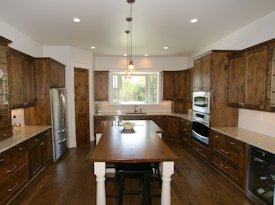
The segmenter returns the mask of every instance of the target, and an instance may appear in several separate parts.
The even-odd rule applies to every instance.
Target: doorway
[[[81,145],[82,144],[88,144],[90,141],[90,131],[89,127],[90,123],[89,118],[90,117],[89,110],[89,71],[88,69],[78,68],[74,68],[74,80],[75,102],[75,112],[76,134],[76,138],[77,146]]]

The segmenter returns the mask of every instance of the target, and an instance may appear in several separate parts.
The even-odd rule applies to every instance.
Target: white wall
[[[91,87],[93,84],[92,76],[93,54],[90,52],[84,51],[73,47],[65,46],[43,46],[43,54],[45,57],[49,57],[53,58],[66,65],[66,77],[67,99],[67,112],[68,122],[69,142],[68,147],[77,147],[76,141],[76,137],[75,114],[75,104],[74,81],[74,68],[76,67],[80,68],[89,69],[89,85],[90,85],[89,89],[90,113],[94,113],[93,108],[94,108],[93,101],[93,87]],[[90,121],[90,138],[91,142],[94,138],[93,129],[93,118],[91,114]]]
[[[43,52],[42,51],[42,45],[41,45],[37,42],[33,40],[24,34],[20,32],[14,28],[10,26],[4,22],[0,20],[0,36],[2,36],[12,41],[12,42],[9,46],[15,49],[35,57],[41,57]]]
[[[275,10],[273,12],[240,29],[204,48],[203,48],[195,53],[190,57],[192,59],[196,56],[213,49],[221,49],[238,50],[246,48],[265,41],[275,38],[275,28],[274,24],[275,18]],[[239,109],[239,127],[251,130],[265,134],[275,137],[275,113],[272,113],[256,111],[243,109]],[[194,61],[190,60],[189,59],[189,63]],[[191,64],[188,65],[192,66]]]
[[[188,68],[188,58],[184,57],[136,57],[138,56],[132,58],[135,66],[136,71],[153,71],[174,70],[183,70]],[[127,64],[126,57],[120,56],[95,56],[95,70],[102,70],[117,71],[115,72],[121,71],[125,71],[125,69]],[[113,112],[117,112],[117,109],[123,113],[128,112],[134,112],[134,105],[119,105],[111,104],[108,102],[97,102],[101,107],[103,113]],[[139,105],[139,109],[140,107],[145,112],[164,113],[171,112],[171,101],[162,101],[157,105]]]

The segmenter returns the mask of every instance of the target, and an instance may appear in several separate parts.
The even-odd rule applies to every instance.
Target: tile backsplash
[[[12,124],[13,126],[16,122],[18,125],[18,123],[22,124],[20,125],[23,126],[25,125],[24,118],[24,109],[13,109],[12,111],[11,109],[11,114]]]

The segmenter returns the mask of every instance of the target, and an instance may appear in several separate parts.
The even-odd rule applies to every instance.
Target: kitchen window
[[[127,78],[125,73],[111,73],[111,102],[117,104],[157,104],[159,101],[159,72],[136,72]]]

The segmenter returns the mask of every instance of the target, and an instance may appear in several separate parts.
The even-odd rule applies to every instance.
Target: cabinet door
[[[109,72],[107,71],[94,71],[94,97],[95,101],[108,101],[108,90],[109,82],[108,84],[109,78]]]
[[[185,102],[187,103],[191,103],[192,101],[192,69],[189,69],[185,71]]]
[[[150,119],[154,121],[164,132],[165,135],[166,129],[166,118],[167,120],[166,116],[155,115],[151,115],[153,116],[150,116]]]
[[[12,130],[11,119],[11,115],[10,110],[6,109],[7,110],[1,110],[0,113],[0,141],[5,139],[9,137],[12,137]]]
[[[30,171],[30,175],[33,176],[41,169],[42,165],[42,158],[40,145],[41,141],[41,136],[39,135],[37,135],[29,141],[29,161]]]
[[[259,109],[263,110],[264,109],[265,101],[265,86],[267,63],[267,45],[266,45],[247,51],[245,55],[246,79],[246,86],[245,103],[245,107],[248,108]]]
[[[243,54],[240,54],[232,56],[229,59],[229,70],[228,89],[228,104],[232,106],[239,107],[244,104],[244,93],[245,89],[244,88],[245,84],[245,80],[244,61]]]
[[[33,65],[33,61],[30,59],[25,59],[23,63],[23,69],[22,67],[23,73],[22,72],[23,81],[22,79],[23,83],[24,101],[24,106],[27,106],[34,105],[34,80]]]
[[[8,70],[8,78],[9,98],[9,102],[10,108],[15,108],[22,107],[23,105],[23,97],[22,78],[22,72],[23,58],[22,56],[12,52],[10,52],[10,64]]]
[[[181,122],[180,118],[177,117],[167,116],[167,120],[166,122],[167,124],[165,136],[166,137],[173,140],[180,141],[181,139],[180,133],[181,129]]]
[[[64,88],[65,86],[65,69],[64,65],[63,65],[52,60],[50,60],[50,87],[57,88]]]
[[[163,100],[174,100],[174,72],[172,71],[163,71]]]
[[[52,142],[50,132],[50,130],[47,131],[42,134],[43,136],[43,138],[40,143],[41,153],[42,164],[44,165],[48,163],[51,160],[52,156]]]
[[[185,99],[186,92],[185,83],[185,72],[183,71],[178,71],[174,72],[174,100],[180,100],[184,101]]]
[[[200,89],[204,90],[209,91],[211,90],[211,54],[206,56],[201,59],[201,74],[202,88]]]
[[[201,90],[202,86],[201,75],[201,64],[200,60],[196,60],[195,62],[194,60],[193,76],[193,90],[196,91]]]

